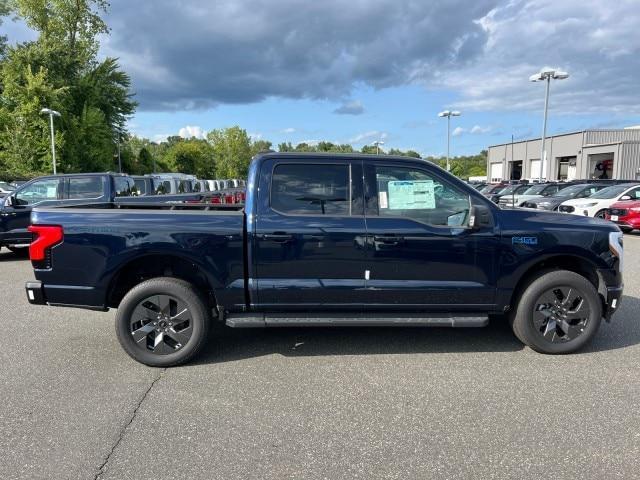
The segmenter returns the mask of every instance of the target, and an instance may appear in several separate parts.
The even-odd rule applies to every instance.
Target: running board
[[[310,314],[306,315],[298,313],[231,313],[226,315],[226,325],[233,328],[293,327],[307,326],[312,327],[339,326],[409,326],[424,327],[428,326],[439,327],[483,327],[489,324],[489,320],[486,314],[471,313],[464,315],[455,315],[443,313],[427,314],[423,313],[417,314],[383,314],[379,313],[373,314],[344,313]]]

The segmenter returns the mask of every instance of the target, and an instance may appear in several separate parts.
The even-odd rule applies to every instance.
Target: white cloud
[[[471,128],[469,132],[472,134],[484,134],[489,132],[493,129],[492,128],[491,126],[485,126],[485,127],[478,125],[476,125]]]
[[[280,131],[280,133],[287,134],[291,134],[296,132],[296,129],[292,127],[288,127]]]
[[[178,135],[183,138],[193,138],[202,139],[206,138],[206,132],[199,126],[193,126],[187,125],[179,130]]]
[[[457,127],[453,130],[452,135],[452,136],[456,137],[460,136],[466,132],[466,129],[462,127]]]
[[[358,134],[348,140],[348,143],[353,144],[367,144],[377,140],[381,140],[383,141],[388,138],[388,134],[386,132],[382,132],[376,130],[370,131]]]
[[[257,141],[255,140],[260,140],[263,138],[263,134],[259,132],[252,132],[254,133],[249,132],[248,135],[252,140]]]

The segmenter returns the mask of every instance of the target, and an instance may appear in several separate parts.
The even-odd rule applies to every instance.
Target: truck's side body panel
[[[147,256],[176,256],[191,263],[205,274],[218,300],[225,305],[244,307],[243,226],[244,218],[242,212],[198,212],[183,211],[178,214],[170,211],[67,209],[44,209],[33,212],[33,223],[64,226],[64,242],[53,248],[53,268],[49,270],[36,270],[36,277],[44,283],[47,302],[57,304],[86,305],[98,308],[106,306],[108,292],[112,280],[119,270],[135,259]]]

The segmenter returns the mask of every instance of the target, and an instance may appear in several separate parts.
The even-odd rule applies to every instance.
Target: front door
[[[252,289],[257,292],[257,306],[263,310],[330,309],[360,309],[364,285],[365,235],[362,166],[361,160],[331,161],[327,159],[296,161],[292,159],[272,159],[264,162],[259,177],[258,205],[252,242],[253,263],[256,278],[250,280]]]
[[[30,217],[33,206],[46,206],[57,202],[61,194],[60,179],[55,177],[36,180],[25,185],[12,194],[13,198],[13,205],[8,205],[6,201],[1,213],[4,233],[4,242],[17,244],[30,243],[32,235],[26,230],[30,223]]]
[[[471,196],[468,192],[448,182],[435,168],[410,166],[386,165],[382,163],[372,162],[365,165],[366,216],[368,240],[367,259],[368,280],[366,281],[367,305],[369,309],[395,310],[448,309],[452,306],[483,309],[494,304],[496,295],[495,264],[498,237],[492,227],[469,228]]]

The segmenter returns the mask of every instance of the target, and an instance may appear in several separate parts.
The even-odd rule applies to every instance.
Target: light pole
[[[382,141],[375,141],[371,144],[376,146],[376,154],[379,154],[380,149],[380,145],[384,145],[384,142]]]
[[[549,97],[550,83],[551,79],[561,80],[570,77],[567,72],[550,69],[545,69],[529,77],[529,80],[533,82],[544,81],[546,80],[546,87],[544,109],[543,127],[542,131],[541,146],[540,163],[539,182],[542,182],[543,173],[546,163],[546,151],[545,147]]]
[[[438,116],[447,118],[447,147],[446,170],[450,172],[450,118],[453,116],[460,116],[462,112],[456,111],[452,111],[446,110],[439,113]]]
[[[56,165],[55,139],[54,133],[54,129],[53,116],[61,117],[60,113],[54,110],[47,108],[43,108],[39,113],[49,115],[50,123],[51,145],[53,165],[53,174],[55,175],[57,174]]]

